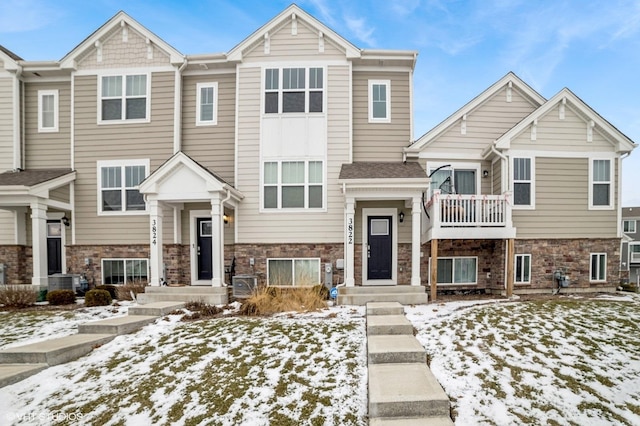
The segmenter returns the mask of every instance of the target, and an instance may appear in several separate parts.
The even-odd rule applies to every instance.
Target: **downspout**
[[[617,234],[618,238],[622,238],[622,177],[622,161],[630,155],[630,152],[626,152],[621,155],[618,162],[618,172],[617,187],[618,195],[617,206],[618,204],[617,213]]]
[[[182,90],[182,72],[188,64],[186,57],[181,66],[176,70],[174,85],[175,85],[174,92],[174,134],[173,153],[175,154],[181,151],[181,134],[182,126],[181,122]]]
[[[13,158],[13,169],[15,170],[23,168],[23,163],[22,146],[21,125],[23,121],[21,118],[25,108],[20,108],[22,103],[24,90],[20,90],[21,86],[20,77],[22,73],[22,66],[17,65],[14,78],[13,95],[13,143],[14,147]]]
[[[507,157],[496,149],[495,145],[497,141],[494,141],[491,145],[491,151],[494,153],[504,161],[505,166],[504,168],[505,172],[501,179],[502,185],[501,192],[503,193],[507,191],[504,188],[505,182],[508,182],[509,174],[509,162]]]
[[[221,221],[219,225],[221,230],[220,235],[220,252],[222,259],[221,258],[222,276],[221,282],[224,286],[228,286],[229,283],[225,283],[225,274],[224,267],[225,269],[224,256],[224,239],[225,241],[224,234],[224,206],[227,201],[231,198],[231,190],[227,188],[227,194],[225,198],[221,200],[220,207],[221,211],[220,212],[220,217]]]

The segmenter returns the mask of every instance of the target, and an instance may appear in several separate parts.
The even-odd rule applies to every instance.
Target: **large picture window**
[[[443,194],[462,194],[473,195],[477,193],[478,183],[477,176],[478,178],[479,165],[473,168],[463,165],[455,165],[451,167],[442,168],[438,170],[438,166],[429,167],[429,172],[431,176],[431,186],[432,191],[438,189]]]
[[[99,213],[104,214],[114,214],[128,212],[133,213],[137,213],[146,211],[146,204],[142,195],[138,189],[138,185],[144,180],[147,175],[149,164],[148,160],[128,160],[130,161],[98,162],[99,197]]]
[[[320,258],[286,258],[284,259],[268,259],[267,263],[268,285],[273,286],[308,286],[320,284]]]
[[[606,273],[607,257],[606,253],[592,253],[590,261],[590,281],[596,282],[599,281],[606,281]]]
[[[437,284],[477,284],[477,257],[453,257],[451,258],[438,258],[437,275]]]
[[[515,283],[529,283],[531,275],[531,254],[516,254],[515,257]]]
[[[613,206],[612,201],[612,161],[609,159],[592,159],[590,166],[590,207],[600,208],[605,207],[610,208]]]
[[[135,120],[148,120],[148,85],[149,79],[146,74],[140,74],[138,75],[120,75],[102,76],[100,80],[100,121],[105,122]]]
[[[324,190],[323,161],[269,161],[264,163],[263,186],[263,208],[268,209],[318,209],[323,207]]]
[[[533,168],[534,166],[532,158],[513,158],[513,198],[515,206],[534,206],[534,199]]]
[[[265,70],[265,107],[264,112],[268,114],[287,113],[312,113],[323,112],[324,68],[270,68]]]
[[[102,280],[103,284],[126,284],[134,282],[148,282],[148,259],[102,259]]]

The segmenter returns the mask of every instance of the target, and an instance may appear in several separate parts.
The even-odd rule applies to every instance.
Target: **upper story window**
[[[59,128],[58,127],[58,90],[38,90],[38,132],[58,132]]]
[[[149,167],[149,160],[121,160],[117,161],[98,161],[98,194],[99,214],[139,214],[146,211],[146,204],[142,195],[138,189],[138,185],[144,180],[148,173]]]
[[[636,220],[624,220],[623,223],[623,232],[628,233],[636,233]]]
[[[430,186],[432,190],[439,190],[443,194],[466,194],[470,195],[477,194],[479,170],[480,165],[462,164],[458,164],[438,170],[438,166],[429,167],[429,173],[431,176],[431,182]]]
[[[531,158],[513,158],[513,200],[514,206],[527,206],[534,207],[534,200],[535,188],[533,176],[534,176],[534,160]]]
[[[138,74],[136,75],[113,75],[101,77],[99,86],[100,97],[99,112],[100,122],[120,122],[132,120],[139,121],[149,121],[149,104],[148,100],[149,86],[150,79],[147,74]]]
[[[209,125],[217,125],[218,93],[218,82],[213,82],[211,83],[197,83],[197,96],[196,103],[197,107],[196,116],[196,126]]]
[[[324,192],[323,161],[268,161],[264,163],[263,180],[263,209],[319,209],[323,207]]]
[[[265,70],[265,107],[264,112],[268,114],[287,113],[308,113],[323,112],[324,95],[323,68],[316,67],[314,68],[270,68]]]
[[[592,159],[590,162],[590,171],[589,175],[590,179],[589,202],[589,208],[613,208],[612,195],[612,161],[609,159]]]
[[[369,122],[389,123],[391,121],[390,86],[391,85],[390,80],[369,80],[368,86],[369,98]]]

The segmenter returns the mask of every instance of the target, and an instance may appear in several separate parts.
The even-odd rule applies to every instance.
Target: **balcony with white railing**
[[[509,193],[498,195],[478,195],[442,194],[437,189],[425,205],[427,214],[426,229],[427,239],[492,239],[515,238],[516,231],[512,223],[511,197]]]
[[[640,251],[632,251],[628,254],[630,254],[630,262],[633,263],[640,263]]]

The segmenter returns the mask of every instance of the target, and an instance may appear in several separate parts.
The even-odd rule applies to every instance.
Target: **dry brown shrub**
[[[4,285],[0,287],[0,303],[6,307],[18,308],[22,308],[34,305],[36,303],[38,296],[38,292],[30,285]]]
[[[255,316],[264,315],[268,315],[285,312],[309,312],[321,310],[327,307],[325,293],[321,285],[315,286],[293,287],[263,287],[257,290],[255,294],[243,301],[239,311],[241,315]]]
[[[145,293],[145,289],[147,285],[147,281],[132,281],[125,284],[116,286],[116,295],[117,300],[132,300],[131,294],[133,293],[136,297],[140,293]]]

